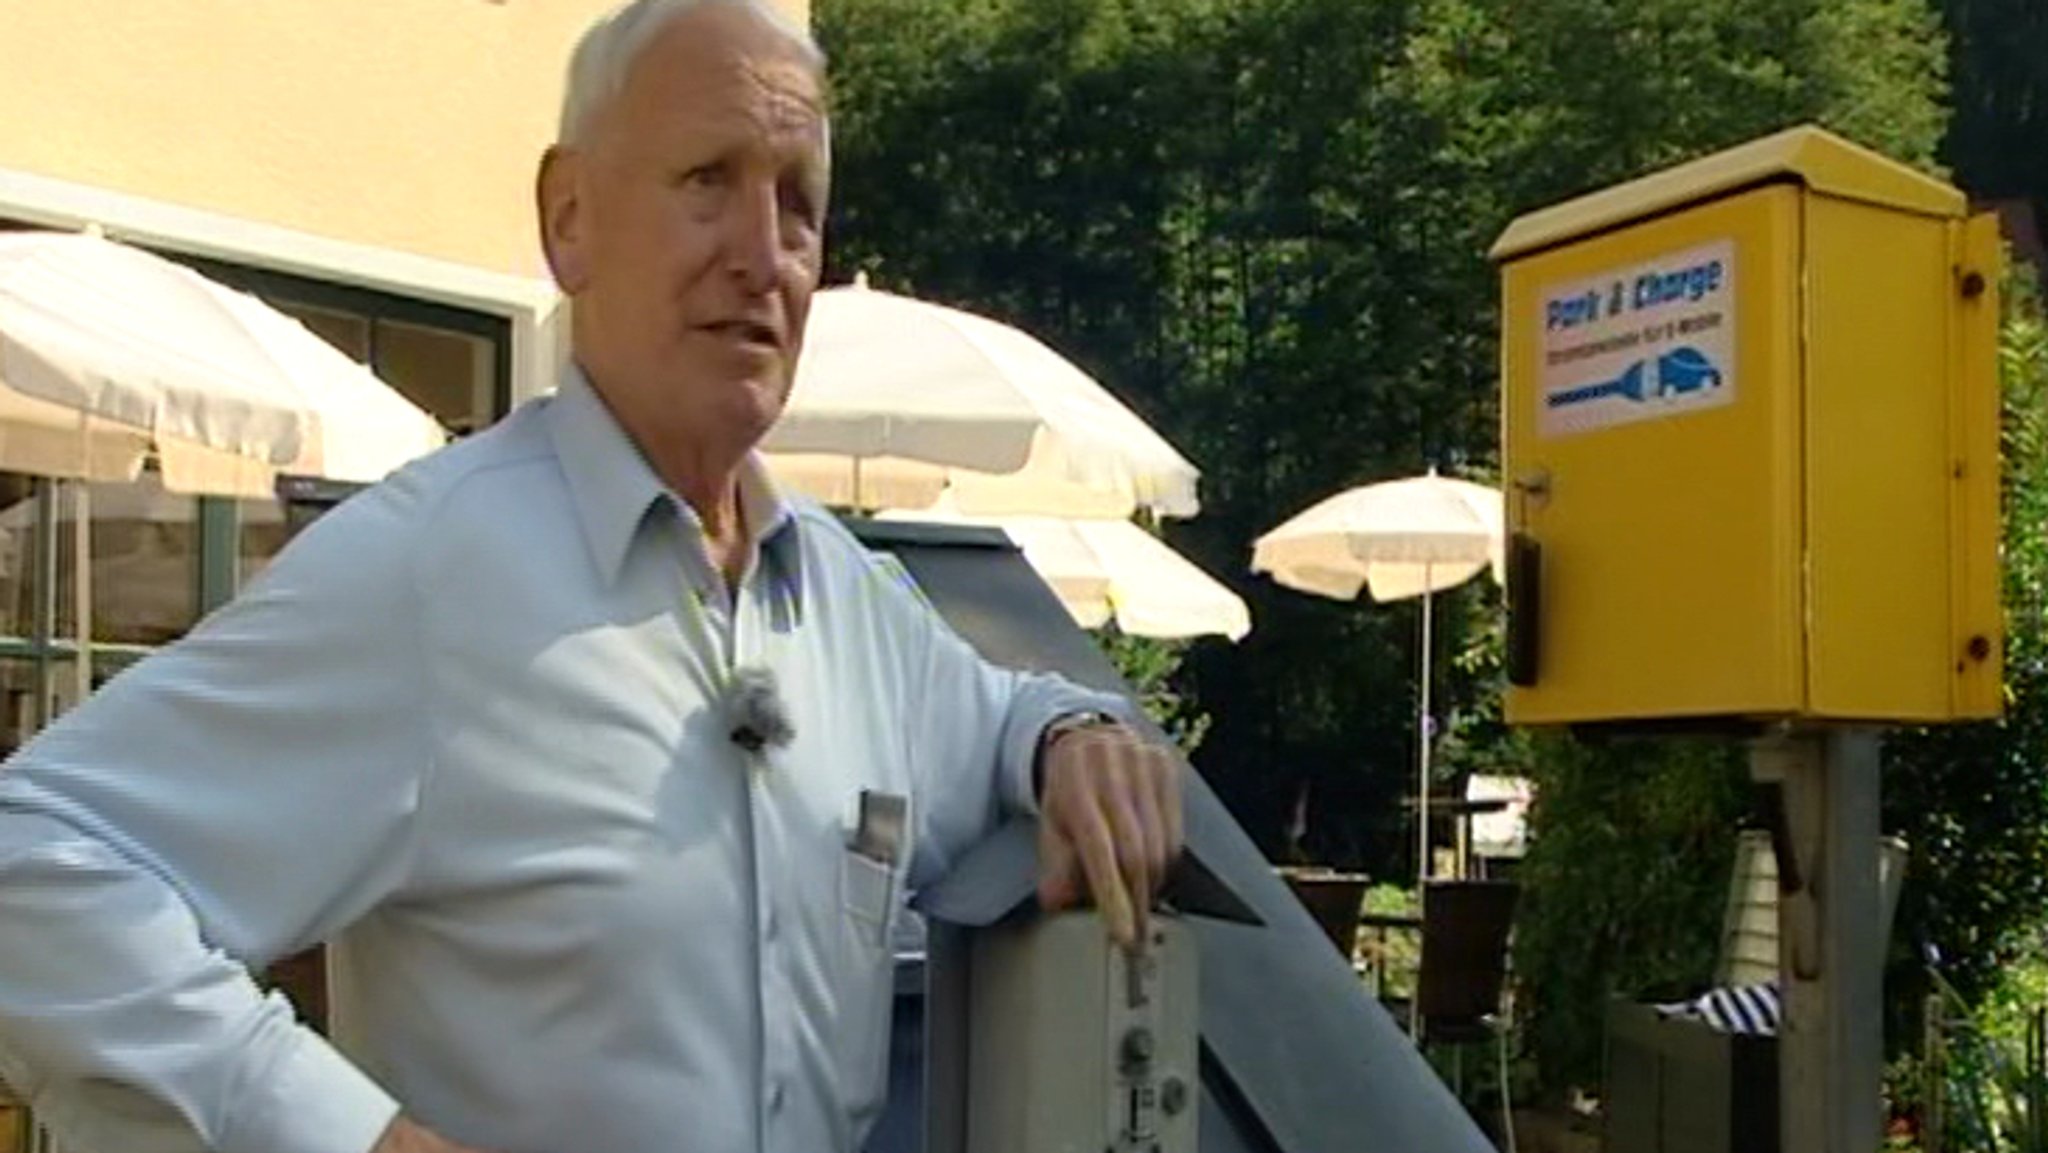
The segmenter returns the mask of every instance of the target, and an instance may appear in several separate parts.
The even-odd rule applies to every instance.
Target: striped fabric
[[[1697,998],[1655,1006],[1663,1016],[1700,1020],[1720,1033],[1776,1037],[1782,1018],[1782,1006],[1777,982],[1756,983],[1712,989]]]

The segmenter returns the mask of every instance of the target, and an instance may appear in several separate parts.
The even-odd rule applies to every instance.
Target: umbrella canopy
[[[1123,633],[1156,638],[1178,638],[1213,634],[1239,640],[1251,630],[1249,611],[1242,599],[1158,538],[1129,520],[1092,520],[1043,517],[982,517],[941,510],[889,511],[879,514],[882,519],[978,525],[1002,529],[1018,546],[1027,562],[1056,594],[1076,622],[1084,628],[1099,628],[1113,619]]]
[[[1404,599],[1457,586],[1491,565],[1497,577],[1502,563],[1503,507],[1498,489],[1434,474],[1356,487],[1325,499],[1257,539],[1252,566],[1287,587],[1337,599],[1353,599],[1366,589],[1377,602]]]
[[[863,280],[815,294],[790,405],[763,444],[769,465],[783,482],[828,503],[866,508],[930,506],[944,491],[961,512],[983,515],[1023,514],[1122,518],[1141,508],[1166,516],[1194,516],[1198,471],[1103,385],[1024,331],[971,313],[868,288]]]
[[[1428,475],[1356,487],[1323,500],[1257,539],[1251,566],[1289,588],[1346,601],[1367,589],[1378,602],[1421,596],[1417,725],[1418,763],[1418,877],[1429,878],[1429,827],[1430,759],[1433,724],[1431,706],[1431,594],[1463,583],[1491,566],[1497,580],[1502,570],[1504,511],[1499,490],[1438,474],[1432,469]]]
[[[166,486],[179,492],[268,496],[278,471],[368,481],[444,443],[445,433],[434,420],[290,317],[173,262],[93,235],[30,231],[0,235],[0,469],[98,481],[133,480],[150,454],[157,455]]]

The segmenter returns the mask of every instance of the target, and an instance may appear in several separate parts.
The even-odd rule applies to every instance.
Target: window
[[[380,292],[194,258],[178,257],[213,278],[257,296],[286,313],[371,370],[459,437],[484,428],[506,413],[511,399],[510,326],[504,318]]]

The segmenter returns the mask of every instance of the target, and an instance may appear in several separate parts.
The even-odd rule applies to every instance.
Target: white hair
[[[757,15],[798,49],[808,65],[822,76],[827,59],[807,29],[795,23],[769,0],[630,0],[592,24],[579,41],[571,58],[558,129],[557,144],[574,144],[584,135],[597,112],[618,96],[637,57],[672,20],[692,10],[716,4],[742,8]]]

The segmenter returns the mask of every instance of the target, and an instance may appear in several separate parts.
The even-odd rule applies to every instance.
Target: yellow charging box
[[[1958,190],[1815,128],[1800,127],[1519,218],[1501,236],[1504,461],[1509,539],[1509,721],[1534,724],[1707,719],[1930,722],[1996,716],[2001,706],[2001,623],[1998,571],[1997,227],[1990,216],[1971,217]]]

